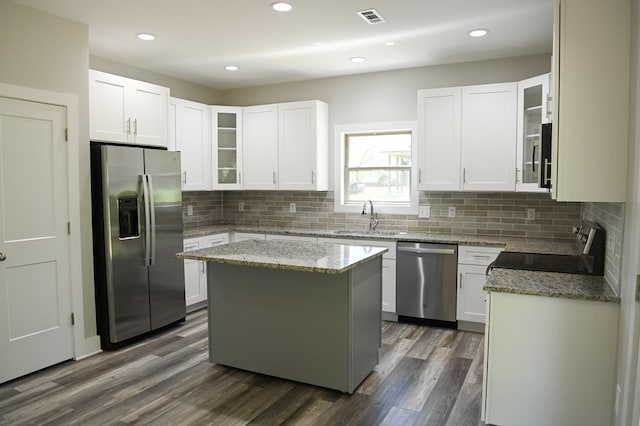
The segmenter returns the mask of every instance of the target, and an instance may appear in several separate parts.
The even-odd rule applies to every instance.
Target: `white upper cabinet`
[[[278,177],[278,104],[244,107],[243,112],[243,189],[270,190],[277,189]]]
[[[553,112],[552,161],[552,196],[559,201],[604,202],[624,202],[626,197],[627,159],[629,108],[631,4],[629,0],[602,1],[598,0],[556,0],[556,20],[554,28]]]
[[[279,174],[278,189],[283,190],[328,190],[328,104],[318,101],[302,101],[279,104],[278,108],[279,132],[279,139],[278,143],[279,155],[278,166]]]
[[[90,69],[90,139],[97,141],[116,142],[167,147],[168,140],[168,107],[169,89],[164,87]]]
[[[517,83],[504,83],[462,87],[462,126],[461,135],[463,179],[462,186],[464,190],[475,191],[515,191],[516,128],[517,88]]]
[[[543,165],[541,161],[541,124],[549,122],[549,90],[550,74],[545,74],[518,82],[517,146],[516,173],[516,191],[523,192],[547,192],[547,189],[539,187],[540,172]]]
[[[418,91],[418,154],[419,168],[418,189],[423,190],[449,191],[454,190],[477,191],[515,191],[516,125],[517,91],[517,83],[483,85],[423,90]]]
[[[243,178],[242,185],[243,189],[268,190],[328,190],[328,104],[318,101],[303,101],[287,103],[245,107],[243,111],[243,151],[242,160]]]
[[[170,98],[169,109],[169,147],[181,152],[182,190],[186,191],[207,190],[211,189],[211,143],[210,106],[177,98]]]
[[[460,144],[461,118],[461,87],[450,88],[418,90],[418,156],[418,189],[426,191],[433,190],[459,190],[461,186]]]
[[[243,107],[211,106],[212,140],[212,188],[224,190],[231,189],[242,189],[243,157]]]

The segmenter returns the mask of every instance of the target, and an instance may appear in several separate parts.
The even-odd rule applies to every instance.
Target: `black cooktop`
[[[487,273],[496,268],[527,270],[579,274],[593,274],[594,270],[593,257],[586,255],[568,255],[548,254],[532,253],[512,252],[504,251],[499,254],[496,259],[487,269]]]

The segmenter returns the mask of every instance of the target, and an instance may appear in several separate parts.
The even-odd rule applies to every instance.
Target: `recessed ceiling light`
[[[482,37],[488,34],[488,30],[484,29],[474,29],[469,32],[468,35],[472,37]]]
[[[154,34],[148,33],[138,33],[137,36],[138,39],[146,41],[152,41],[156,39],[156,37]]]
[[[351,57],[350,60],[353,63],[362,63],[366,61],[366,58],[364,57]]]
[[[224,67],[225,70],[230,71],[238,71],[239,69],[239,67],[234,65],[228,65]]]
[[[270,5],[272,9],[278,12],[288,12],[292,10],[293,8],[292,4],[285,2],[275,2]]]
[[[391,41],[387,42],[384,44],[387,46],[391,46],[395,45],[395,42]]]

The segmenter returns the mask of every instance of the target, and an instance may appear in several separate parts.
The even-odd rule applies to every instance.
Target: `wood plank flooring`
[[[208,363],[206,309],[189,314],[185,322],[162,333],[115,352],[106,352],[79,362],[69,361],[16,380],[0,385],[0,425],[70,425],[125,425],[130,424],[173,425],[400,425],[480,425],[480,411],[483,356],[483,335],[479,334],[400,323],[384,322],[382,327],[383,345],[381,362],[352,395]]]

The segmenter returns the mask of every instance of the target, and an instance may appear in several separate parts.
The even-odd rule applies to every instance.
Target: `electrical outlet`
[[[187,214],[188,216],[192,216],[193,214],[193,206],[191,205],[187,205]]]
[[[448,207],[448,217],[451,218],[455,218],[456,216],[456,208],[455,206],[452,206]]]
[[[292,213],[296,213],[296,203],[290,203],[289,206],[289,212]]]
[[[527,208],[527,220],[533,221],[534,219],[535,221],[535,209],[533,208]]]
[[[244,202],[242,201],[241,200],[238,204],[238,211],[242,212],[243,210],[244,212]]]
[[[419,210],[418,215],[419,218],[430,218],[430,206],[428,205],[424,206],[419,206]]]

